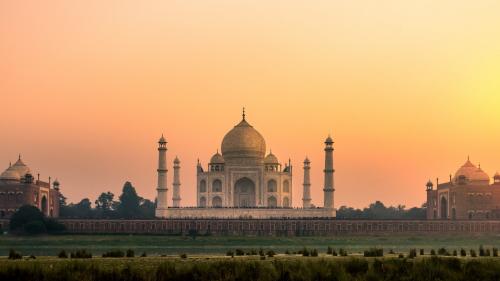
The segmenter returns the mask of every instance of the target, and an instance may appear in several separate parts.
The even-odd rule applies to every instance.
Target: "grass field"
[[[475,280],[479,281],[500,280],[500,258],[464,258],[442,257],[419,257],[414,259],[398,258],[364,258],[342,257],[304,257],[280,255],[272,258],[244,257],[190,258],[184,259],[168,257],[164,258],[153,257],[141,258],[114,258],[70,259],[44,258],[16,260],[0,259],[0,280],[22,281],[27,280],[105,281],[132,280],[136,281],[191,280],[209,281],[226,280],[254,281],[258,280],[297,281],[302,280],[373,281],[384,280],[433,281],[437,280],[458,281]]]
[[[24,255],[47,256],[53,256],[62,250],[70,251],[78,249],[85,249],[97,256],[107,251],[133,249],[137,255],[146,252],[148,256],[171,255],[177,255],[184,253],[191,255],[224,255],[228,250],[241,249],[271,249],[278,253],[284,253],[287,249],[291,252],[300,250],[305,247],[312,249],[316,248],[320,253],[324,253],[329,245],[335,249],[344,248],[350,253],[361,253],[365,250],[374,247],[383,248],[385,252],[391,251],[407,253],[411,248],[424,249],[426,252],[443,247],[450,250],[463,248],[467,249],[478,249],[480,244],[488,248],[500,248],[500,236],[458,237],[460,236],[383,236],[327,237],[229,237],[201,236],[195,238],[178,236],[117,235],[69,235],[47,236],[17,236],[1,235],[0,240],[0,256],[7,256],[9,249],[14,249]]]

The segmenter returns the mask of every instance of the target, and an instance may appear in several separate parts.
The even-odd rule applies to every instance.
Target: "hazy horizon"
[[[101,192],[110,191],[118,195],[125,181],[131,181],[141,196],[153,200],[156,194],[157,141],[163,132],[168,142],[169,200],[171,205],[172,161],[177,155],[181,162],[181,205],[195,206],[196,162],[198,157],[205,168],[228,131],[241,120],[241,108],[246,107],[247,119],[265,138],[267,145],[283,164],[290,158],[294,167],[293,188],[293,206],[302,205],[302,163],[307,154],[311,162],[312,202],[318,206],[323,204],[323,141],[330,133],[335,141],[335,206],[364,207],[376,200],[392,205],[419,206],[426,201],[425,184],[429,180],[445,182],[469,157],[492,177],[500,168],[500,28],[500,1],[407,1],[385,0],[381,1],[268,1],[264,2],[246,1],[50,1],[0,1],[0,96],[4,106],[0,112],[2,143],[0,147],[0,171],[4,170],[21,153],[26,164],[43,179],[59,178],[63,195],[72,203],[88,196],[93,202]]]

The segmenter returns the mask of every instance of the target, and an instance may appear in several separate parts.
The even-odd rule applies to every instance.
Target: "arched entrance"
[[[441,199],[440,205],[441,209],[441,219],[447,219],[448,217],[448,206],[446,198],[443,196]]]
[[[255,189],[255,185],[253,181],[247,178],[242,178],[235,182],[234,191],[234,207],[255,207],[256,205],[255,198],[256,200]]]
[[[42,213],[45,215],[47,215],[48,205],[47,199],[45,195],[43,197],[42,195],[41,205]]]

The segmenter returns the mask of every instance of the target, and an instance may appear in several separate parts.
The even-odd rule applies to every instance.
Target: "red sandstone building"
[[[50,181],[46,182],[37,179],[35,180],[30,170],[19,157],[17,161],[14,165],[10,165],[0,176],[0,218],[8,218],[20,207],[24,205],[32,205],[38,208],[48,217],[59,217],[59,183],[57,180],[52,183],[52,189]]]
[[[474,165],[468,159],[466,163],[456,171],[454,178],[450,174],[450,182],[438,184],[436,190],[431,180],[427,184],[427,219],[434,220],[438,219],[443,220],[479,220],[500,219],[500,175],[497,171],[493,178],[493,184],[490,183],[490,178],[481,168]]]

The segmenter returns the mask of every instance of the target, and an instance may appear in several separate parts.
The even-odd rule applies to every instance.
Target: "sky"
[[[101,192],[110,191],[119,194],[125,181],[131,181],[141,196],[154,200],[156,187],[157,141],[163,132],[168,141],[169,187],[172,182],[172,161],[176,155],[181,159],[181,205],[195,205],[196,163],[198,157],[204,166],[220,146],[223,136],[241,120],[241,109],[245,106],[248,120],[264,137],[268,148],[284,163],[290,158],[294,166],[293,204],[300,207],[302,195],[302,162],[307,155],[311,161],[312,195],[314,205],[322,206],[324,140],[330,133],[335,140],[335,206],[363,207],[376,200],[392,205],[420,206],[426,199],[425,184],[429,179],[445,181],[466,161],[467,156],[492,176],[500,167],[500,1],[435,1],[244,1],[99,1],[0,1],[0,169],[4,169],[21,154],[25,163],[43,179],[56,178],[61,182],[61,190],[71,203],[88,196],[93,202]]]

